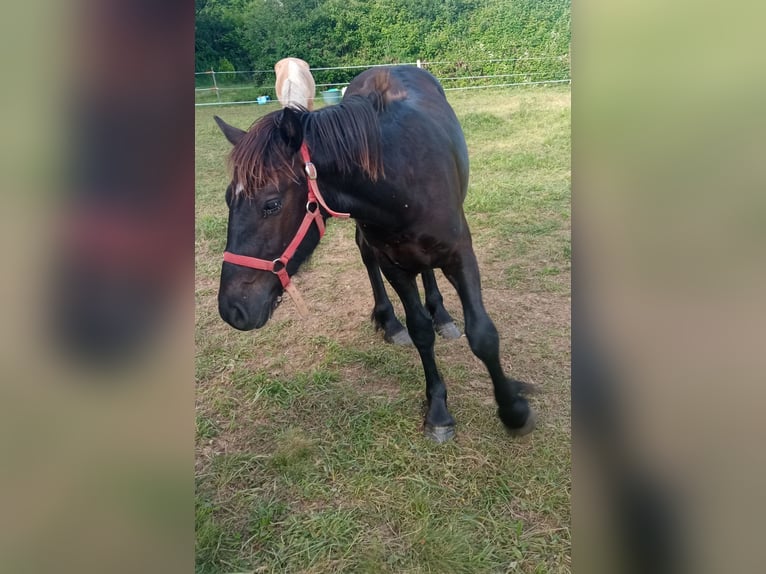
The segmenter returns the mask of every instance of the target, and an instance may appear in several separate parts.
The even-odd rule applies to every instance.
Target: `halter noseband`
[[[224,261],[245,267],[272,272],[279,278],[283,288],[289,293],[296,305],[300,314],[304,316],[308,315],[308,310],[287,272],[287,266],[305,237],[312,223],[316,224],[321,240],[326,230],[320,209],[320,205],[331,217],[348,218],[351,214],[337,212],[329,208],[320,192],[316,181],[317,175],[316,166],[311,162],[307,145],[303,141],[300,151],[308,181],[308,191],[305,216],[293,239],[279,258],[272,260],[268,260],[236,254],[226,251],[223,256]]]

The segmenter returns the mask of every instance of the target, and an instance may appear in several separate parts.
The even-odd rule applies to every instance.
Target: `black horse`
[[[465,330],[471,349],[486,365],[492,380],[500,419],[512,434],[523,435],[534,429],[535,416],[523,394],[529,386],[505,375],[499,361],[499,336],[483,305],[479,271],[462,205],[467,191],[469,167],[468,154],[462,130],[440,84],[431,74],[415,67],[403,66],[367,70],[352,80],[341,103],[312,112],[287,108],[265,115],[246,132],[215,118],[227,138],[234,146],[230,158],[233,176],[225,196],[229,209],[228,237],[218,298],[220,317],[237,329],[248,330],[264,326],[286,290],[292,294],[290,278],[316,247],[323,233],[326,217],[349,215],[357,222],[357,241],[375,290],[381,270],[401,299],[406,315],[407,329],[421,357],[425,373],[428,406],[424,434],[440,443],[453,437],[455,421],[447,409],[447,390],[436,366],[434,354],[434,304],[442,305],[432,270],[440,268],[459,294],[464,313]],[[376,311],[381,311],[378,326],[394,313],[384,293],[376,298]],[[415,281],[419,273],[423,277],[432,314],[423,307]]]

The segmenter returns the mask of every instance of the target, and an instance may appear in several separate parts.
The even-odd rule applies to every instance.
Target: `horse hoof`
[[[519,428],[512,428],[506,427],[508,433],[513,437],[521,437],[530,433],[534,430],[537,420],[537,416],[534,410],[530,408],[529,413],[525,422],[523,426]]]
[[[529,433],[534,429],[537,419],[534,411],[529,405],[528,401],[522,397],[518,397],[509,405],[503,405],[499,407],[497,413],[499,417],[509,433],[513,436],[522,436]]]
[[[461,337],[461,332],[452,321],[440,325],[436,325],[436,332],[442,337],[446,339],[456,339]]]
[[[406,329],[402,329],[402,330],[398,332],[391,336],[385,336],[384,340],[389,343],[400,346],[410,346],[414,344]]]
[[[455,434],[455,429],[454,425],[448,426],[436,426],[425,423],[424,432],[425,437],[439,444],[446,442],[453,438]]]

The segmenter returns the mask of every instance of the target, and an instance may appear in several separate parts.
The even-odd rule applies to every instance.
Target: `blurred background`
[[[763,420],[766,325],[763,320],[766,279],[763,250],[766,228],[766,165],[763,160],[764,51],[758,40],[764,7],[756,2],[718,3],[674,2],[611,3],[587,1],[573,7],[573,421],[573,565],[576,572],[613,572],[612,563],[632,572],[741,572],[762,570],[759,518],[763,513]]]
[[[193,226],[194,13],[190,3],[104,0],[35,1],[3,8],[2,170],[3,182],[0,228],[6,270],[2,274],[0,463],[0,570],[10,572],[191,571],[194,551],[193,496],[194,389]],[[765,165],[763,5],[755,3],[648,2],[627,4],[588,0],[573,8],[574,204],[573,418],[574,424],[573,569],[577,572],[753,572],[762,570],[763,461],[764,303]]]
[[[2,93],[4,187],[0,219],[5,267],[2,277],[0,429],[3,462],[0,466],[0,572],[117,572],[190,571],[193,567],[193,248],[193,123],[194,15],[190,4],[178,2],[82,0],[63,2],[39,1],[3,8],[2,41],[6,76]]]

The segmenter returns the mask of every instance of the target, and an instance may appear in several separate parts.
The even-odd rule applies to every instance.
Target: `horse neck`
[[[377,110],[368,97],[352,96],[339,105],[313,112],[305,112],[302,118],[304,136],[310,152],[311,158],[317,169],[319,188],[333,210],[355,213],[369,211],[371,202],[365,196],[375,197],[374,189],[383,183],[382,152],[378,121]]]
[[[332,165],[324,165],[320,162],[315,163],[318,174],[317,182],[320,192],[327,204],[332,210],[350,214],[351,218],[360,221],[374,222],[378,225],[391,228],[396,227],[400,224],[400,214],[393,210],[391,205],[379,199],[386,196],[387,189],[385,182],[379,181],[375,182],[361,174],[361,170],[354,175],[342,174],[334,171]]]

